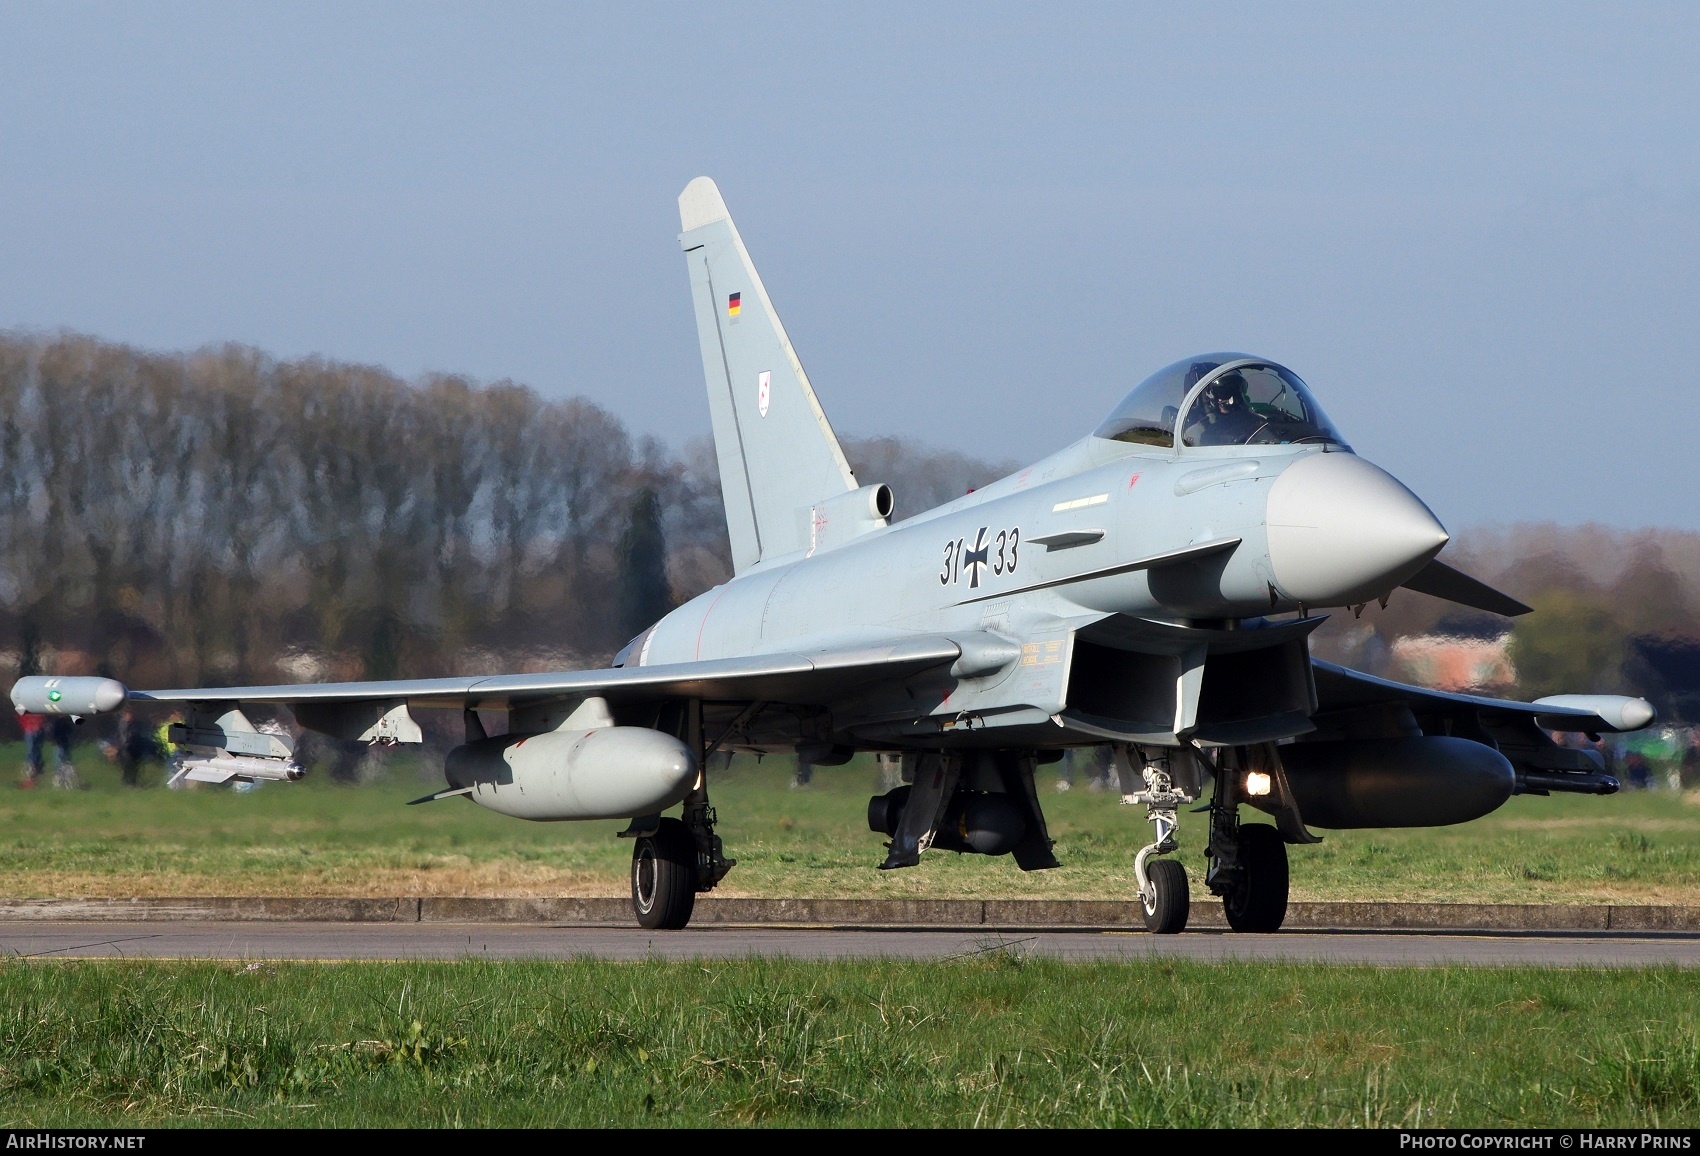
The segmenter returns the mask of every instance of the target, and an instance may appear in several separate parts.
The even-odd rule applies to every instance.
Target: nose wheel
[[[1148,931],[1160,934],[1172,934],[1184,930],[1190,913],[1190,897],[1188,880],[1184,868],[1175,860],[1163,859],[1150,864],[1146,872],[1146,880],[1141,896],[1145,924]]]
[[[1155,826],[1155,841],[1137,852],[1134,865],[1146,927],[1152,933],[1171,934],[1184,930],[1190,911],[1190,892],[1184,868],[1173,860],[1152,858],[1175,851],[1179,806],[1192,801],[1194,797],[1177,789],[1167,768],[1147,762],[1142,772],[1146,790],[1124,795],[1124,803],[1144,803],[1148,809],[1148,818]]]

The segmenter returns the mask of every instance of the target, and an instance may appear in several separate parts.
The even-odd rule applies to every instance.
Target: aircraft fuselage
[[[1190,649],[1244,649],[1254,637],[1225,638],[1246,621],[1318,606],[1350,604],[1385,596],[1424,565],[1445,544],[1445,532],[1419,500],[1390,476],[1339,446],[1293,445],[1157,450],[1090,437],[1051,457],[934,511],[833,544],[830,524],[816,527],[825,547],[767,561],[686,603],[657,624],[626,659],[628,665],[671,664],[760,653],[844,646],[905,632],[1008,641],[1022,656],[989,674],[934,675],[910,685],[910,702],[846,702],[842,725],[912,715],[976,715],[980,725],[1033,728],[1066,708],[1075,634],[1084,625],[1113,619],[1139,622],[1159,636],[1113,640],[1111,646],[1177,658]],[[1125,567],[1213,543],[1223,544],[1196,560],[1131,569]],[[1124,733],[1170,738],[1181,724],[1166,716]],[[1269,632],[1269,644],[1288,641],[1280,632]]]

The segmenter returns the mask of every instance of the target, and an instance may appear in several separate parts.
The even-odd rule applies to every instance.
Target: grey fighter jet
[[[634,637],[606,670],[398,681],[130,691],[109,679],[23,678],[11,692],[18,710],[87,715],[131,701],[180,704],[188,717],[173,731],[179,775],[213,781],[299,777],[290,734],[251,723],[245,704],[287,704],[301,727],[368,743],[421,742],[415,709],[462,710],[466,741],[446,756],[447,787],[427,799],[460,796],[504,814],[535,820],[630,819],[632,907],[643,927],[678,929],[729,870],[710,803],[710,756],[727,750],[794,753],[812,765],[835,765],[870,750],[900,760],[902,785],[870,801],[869,826],[888,840],[882,869],[913,867],[930,848],[1012,857],[1026,871],[1057,866],[1034,781],[1035,767],[1079,746],[1113,747],[1123,802],[1145,806],[1156,835],[1134,862],[1150,929],[1177,932],[1188,920],[1189,880],[1174,859],[1177,809],[1209,794],[1208,887],[1236,930],[1272,932],[1286,913],[1289,845],[1315,842],[1315,829],[1445,825],[1484,816],[1518,793],[1616,791],[1591,751],[1553,741],[1548,732],[1610,733],[1649,725],[1654,711],[1643,699],[1571,695],[1527,704],[1404,686],[1312,659],[1307,642],[1324,608],[1359,607],[1405,588],[1507,616],[1529,608],[1435,559],[1448,533],[1412,491],[1352,450],[1296,373],[1263,357],[1228,351],[1189,357],[1151,374],[1089,436],[986,488],[894,525],[891,489],[854,475],[714,182],[697,178],[678,201],[735,574]],[[487,736],[477,711],[506,711],[507,733]],[[1265,813],[1272,823],[1241,823],[1242,807]]]

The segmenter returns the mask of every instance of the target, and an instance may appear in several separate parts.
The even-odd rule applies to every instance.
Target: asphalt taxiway
[[[24,922],[0,923],[0,956],[36,959],[98,958],[268,960],[652,959],[735,958],[757,956],[815,960],[887,958],[936,960],[1000,952],[1078,960],[1173,958],[1207,961],[1258,960],[1393,966],[1516,965],[1574,967],[1663,966],[1700,967],[1700,934],[1688,932],[1285,931],[1271,935],[1247,935],[1206,928],[1166,937],[1119,929],[880,928],[739,926],[718,925],[658,933],[634,928],[525,924],[270,922]]]

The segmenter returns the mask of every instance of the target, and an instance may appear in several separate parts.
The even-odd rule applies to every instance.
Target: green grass
[[[292,1125],[621,1125],[739,1123],[790,1125],[1691,1126],[1700,1121],[1700,1002],[1690,974],[1675,971],[1417,970],[1170,962],[1068,964],[997,954],[936,964],[864,962],[262,964],[0,963],[0,1126],[127,1126],[173,1123]]]
[[[458,799],[408,808],[403,803],[440,785],[440,772],[401,755],[378,781],[362,787],[337,786],[320,777],[239,794],[218,787],[178,792],[122,789],[115,768],[92,756],[80,765],[87,791],[0,789],[0,894],[15,896],[253,894],[358,895],[623,895],[630,844],[613,838],[622,823],[538,824],[508,819]],[[1322,845],[1291,849],[1295,899],[1700,903],[1700,807],[1667,790],[1607,797],[1520,797],[1482,821],[1441,829],[1326,832]],[[742,760],[712,787],[728,852],[740,862],[723,885],[723,894],[763,896],[920,896],[1125,898],[1133,893],[1132,854],[1151,835],[1141,808],[1119,807],[1113,793],[1057,790],[1054,773],[1041,769],[1041,794],[1063,869],[1024,875],[1010,860],[934,852],[918,869],[879,873],[883,838],[866,830],[865,805],[878,776],[869,762],[818,771],[810,787],[792,790],[788,763]],[[1183,815],[1181,859],[1198,885],[1202,873],[1203,815]],[[0,749],[0,766],[20,763],[16,746]]]

